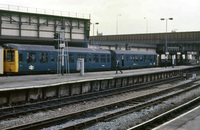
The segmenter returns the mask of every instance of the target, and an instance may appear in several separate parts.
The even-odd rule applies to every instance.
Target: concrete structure
[[[135,43],[120,41],[114,41],[116,42],[108,41],[91,41],[91,44],[88,46],[91,48],[96,48],[115,50],[126,50],[139,51],[143,51],[156,52],[156,49],[157,47],[154,43],[154,45],[142,43]]]
[[[190,111],[180,116],[179,116],[172,120],[160,126],[153,129],[154,130],[199,130],[200,126],[199,124],[200,120],[200,106],[197,107]]]
[[[182,73],[195,71],[199,69],[199,66],[181,66],[173,68],[167,68],[163,69],[162,67],[158,68],[152,68],[132,70],[124,70],[122,74],[115,74],[115,71],[98,72],[94,72],[86,73],[83,77],[79,73],[62,76],[55,75],[34,75],[18,76],[0,77],[0,106],[5,105],[9,105],[13,104],[24,103],[32,101],[45,100],[51,98],[56,98],[75,95],[105,90],[105,89],[123,87],[131,86],[140,83],[147,82],[151,82],[168,78],[173,78],[178,76],[182,76]]]
[[[11,43],[15,42],[16,43],[24,43],[29,44],[27,43],[40,44],[53,44],[54,34],[54,33],[59,32],[62,30],[66,31],[65,32],[65,36],[66,40],[70,41],[69,44],[76,43],[78,44],[86,42],[89,40],[90,22],[90,15],[87,15],[87,16],[83,14],[79,15],[77,13],[73,14],[68,12],[57,11],[41,9],[16,6],[14,6],[4,5],[6,7],[2,7],[3,5],[0,5],[0,44],[9,42]]]
[[[159,62],[162,66],[162,59],[165,59],[165,55],[166,33],[147,33],[145,34],[134,34],[114,35],[110,35],[94,36],[90,37],[91,41],[91,45],[97,46],[100,48],[130,50],[153,51],[158,53],[159,55]],[[167,35],[167,48],[168,52],[167,57],[168,65],[172,65],[172,58],[174,55],[175,59],[175,65],[180,65],[188,61],[188,60],[194,64],[198,63],[200,59],[199,55],[200,45],[200,31],[190,32],[176,32],[172,31],[174,32],[168,32]]]

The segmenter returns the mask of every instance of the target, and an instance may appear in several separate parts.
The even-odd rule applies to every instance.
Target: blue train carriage
[[[34,45],[16,44],[4,44],[3,46],[5,50],[4,52],[5,56],[4,65],[4,72],[7,73],[24,73],[43,72],[48,72],[55,71],[56,69],[56,59],[57,53],[53,47],[49,46]]]
[[[82,48],[68,47],[69,57],[70,70],[76,70],[77,62],[78,59],[80,58],[84,58],[84,66],[86,71],[89,70],[89,71],[98,70],[109,70],[111,67],[111,55],[109,51],[100,49]],[[67,49],[66,47],[65,49]]]
[[[3,61],[4,57],[4,51],[2,46],[0,46],[0,75],[4,73],[4,59]]]
[[[122,67],[124,69],[133,68],[146,67],[150,67],[157,66],[157,54],[153,52],[147,52],[137,51],[121,50],[110,50],[111,52],[112,61],[112,65],[111,65],[113,69],[116,67],[116,61],[118,58],[121,64],[120,63],[120,67]]]
[[[5,52],[4,71],[4,72],[9,73],[43,73],[56,72],[60,65],[58,62],[61,63],[61,57],[58,57],[59,53],[59,50],[57,50],[52,46],[37,45],[13,44],[4,44]],[[68,50],[69,56],[69,62],[70,70],[76,70],[76,62],[78,58],[84,58],[85,62],[85,69],[92,70],[106,69],[110,68],[111,65],[110,60],[110,55],[109,51],[101,50],[97,50],[85,48],[79,48],[69,47],[64,50]],[[67,69],[66,67],[67,63],[67,58],[65,58],[65,64],[64,68]],[[67,55],[66,51],[64,55]]]

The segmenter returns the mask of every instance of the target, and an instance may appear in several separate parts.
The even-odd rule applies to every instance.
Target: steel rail
[[[177,76],[169,79],[165,79],[154,81],[142,83],[138,83],[133,85],[131,85],[124,87],[118,87],[106,90],[95,92],[88,93],[75,96],[65,97],[61,98],[38,102],[25,104],[11,107],[8,107],[0,108],[0,119],[4,119],[7,117],[16,116],[22,114],[26,114],[31,112],[35,112],[40,110],[44,110],[57,108],[62,106],[67,105],[74,103],[82,102],[83,101],[87,101],[91,100],[95,98],[100,98],[118,94],[127,92],[132,91],[134,91],[148,88],[149,87],[166,83],[178,80],[182,77],[179,76]]]
[[[15,126],[7,129],[28,129],[39,128],[53,124],[55,124],[55,120],[57,122],[63,122],[63,121],[72,117],[77,117],[75,116],[79,115],[94,111],[98,111],[101,109],[102,109],[106,108],[120,105],[126,103],[124,102],[128,103],[136,101],[138,102],[138,100],[145,99],[145,100],[136,106],[134,106],[129,109],[125,110],[126,114],[129,111],[134,111],[143,108],[146,103],[146,106],[158,103],[164,100],[164,99],[172,97],[172,95],[177,95],[178,93],[182,93],[198,86],[200,85],[196,85],[194,86],[179,92],[163,97],[150,101],[143,103],[147,98],[151,98],[164,93],[170,92],[181,87],[183,87],[192,83],[193,82],[198,81],[196,80],[192,81],[191,81],[184,84],[178,85],[172,88],[167,88],[158,92],[156,92],[138,97],[134,98],[127,99],[122,101],[117,101],[117,102],[101,106],[98,106],[94,108],[90,108],[86,110],[80,111],[75,113],[69,114],[64,115],[59,117],[53,118],[46,120],[30,123],[23,125],[19,126]],[[124,110],[123,112],[118,111],[120,112],[109,114],[99,117],[86,121],[76,124],[67,127],[64,129],[72,129],[81,127],[81,128],[85,126],[86,125],[100,121],[107,120],[107,119],[120,114],[124,113]]]
[[[196,104],[199,104],[200,100],[200,96],[198,97],[196,97],[196,98],[189,101],[177,107],[170,110],[155,117],[149,120],[137,125],[130,128],[127,130],[139,130],[143,129],[148,128],[148,129],[156,127],[154,125],[158,123],[159,124],[161,124],[157,122],[161,122],[162,119],[162,122],[166,121],[166,117],[168,121],[169,119],[169,117],[174,118],[172,115],[176,115],[177,117],[177,113],[181,113],[182,115],[183,111],[183,110],[187,109],[192,106],[196,106]]]

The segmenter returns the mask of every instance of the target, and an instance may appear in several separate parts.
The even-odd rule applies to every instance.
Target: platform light
[[[167,56],[167,54],[166,54],[168,50],[167,49],[167,21],[169,20],[173,20],[173,18],[160,18],[160,20],[166,20],[166,37],[165,50],[165,54],[166,56],[164,57],[168,57]],[[167,58],[165,60],[165,69],[167,66]]]

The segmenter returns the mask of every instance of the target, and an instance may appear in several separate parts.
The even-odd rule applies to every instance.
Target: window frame
[[[34,52],[27,52],[27,56],[26,60],[27,58],[27,63],[36,63],[36,53]],[[29,60],[30,60],[30,61],[29,62]]]

